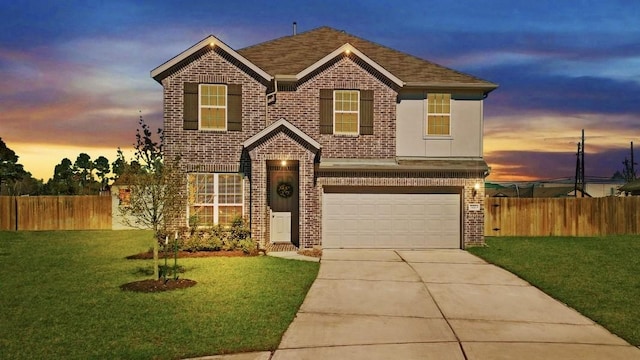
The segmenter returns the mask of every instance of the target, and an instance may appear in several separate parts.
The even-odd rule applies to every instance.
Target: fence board
[[[485,236],[589,236],[635,234],[640,234],[640,197],[572,198],[485,198]]]
[[[0,200],[0,229],[5,230],[78,230],[111,229],[112,223],[111,196],[52,196],[10,197],[2,196]]]
[[[14,197],[6,196],[0,196],[0,230],[16,230],[16,203]]]

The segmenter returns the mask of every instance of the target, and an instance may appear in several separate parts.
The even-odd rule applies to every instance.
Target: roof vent
[[[293,29],[293,35],[295,36],[297,33],[297,22],[294,21],[292,25]]]

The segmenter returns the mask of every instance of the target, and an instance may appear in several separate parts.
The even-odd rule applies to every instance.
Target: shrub
[[[233,219],[229,230],[230,234],[229,234],[231,238],[238,240],[242,240],[250,237],[250,229],[245,219],[239,216],[238,216]]]
[[[238,248],[244,252],[246,254],[255,254],[257,251],[257,243],[251,238],[247,238],[240,240],[238,243]]]
[[[247,254],[251,254],[257,250],[257,244],[250,236],[250,229],[245,219],[239,216],[232,220],[231,226],[225,227],[217,225],[207,229],[198,228],[197,223],[197,217],[190,218],[190,226],[186,232],[181,232],[184,234],[179,240],[179,246],[180,250],[192,252],[199,251],[217,251],[221,250],[226,251],[241,250]]]
[[[184,238],[181,244],[179,244],[181,250],[192,252],[198,251],[202,251],[206,246],[206,240],[201,233],[197,232],[185,238]]]

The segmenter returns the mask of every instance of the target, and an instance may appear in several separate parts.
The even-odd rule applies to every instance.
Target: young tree
[[[128,205],[118,207],[123,221],[128,226],[153,229],[155,235],[154,248],[154,275],[156,279],[159,273],[158,260],[158,241],[168,234],[172,220],[177,218],[186,206],[186,198],[183,193],[185,188],[186,179],[180,167],[180,158],[164,159],[162,146],[163,134],[162,129],[158,129],[157,133],[159,141],[153,139],[151,130],[140,115],[139,122],[139,127],[136,132],[136,138],[134,158],[130,164],[126,164],[120,150],[119,155],[120,163],[124,171],[119,178],[120,186],[127,186],[129,190],[129,201]]]
[[[157,134],[160,141],[156,141],[152,136],[152,132],[141,116],[138,123],[140,127],[136,132],[136,138],[134,160],[128,165],[124,167],[124,172],[120,178],[121,185],[129,187],[130,193],[130,205],[119,207],[124,220],[127,225],[142,228],[151,228],[157,236],[169,230],[169,222],[180,214],[186,206],[186,199],[184,193],[186,179],[180,168],[180,159],[164,159],[162,148],[162,129],[158,129]]]

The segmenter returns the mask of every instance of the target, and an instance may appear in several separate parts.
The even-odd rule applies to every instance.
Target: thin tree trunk
[[[159,247],[158,242],[156,237],[154,234],[154,239],[153,254],[154,262],[153,266],[154,270],[154,280],[157,280],[159,277],[159,270],[158,266],[159,262],[159,255],[158,257]]]

